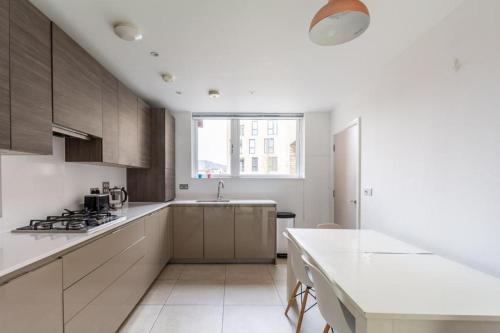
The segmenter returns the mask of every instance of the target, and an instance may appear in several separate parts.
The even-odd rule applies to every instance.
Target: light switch
[[[372,196],[373,194],[373,189],[371,188],[365,188],[363,191],[365,196]]]

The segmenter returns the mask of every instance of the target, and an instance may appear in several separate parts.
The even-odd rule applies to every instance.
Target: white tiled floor
[[[286,261],[280,260],[277,265],[168,265],[158,278],[120,330],[121,333],[143,333],[156,332],[189,333],[195,332],[218,333],[295,333],[296,310],[289,313],[289,317],[284,316],[286,301]],[[306,313],[301,332],[321,332],[325,324],[316,306]]]

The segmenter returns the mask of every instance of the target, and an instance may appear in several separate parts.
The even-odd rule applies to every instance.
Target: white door
[[[334,136],[334,223],[341,225],[343,228],[354,229],[358,229],[358,207],[359,203],[358,192],[359,162],[359,125],[357,121],[356,123]]]

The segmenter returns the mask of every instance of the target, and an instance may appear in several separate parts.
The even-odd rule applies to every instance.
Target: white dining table
[[[356,333],[500,333],[500,279],[372,230],[354,230],[288,229],[287,231],[313,263],[328,277],[339,298],[356,319]],[[288,268],[288,287],[289,293],[296,281],[289,263]]]

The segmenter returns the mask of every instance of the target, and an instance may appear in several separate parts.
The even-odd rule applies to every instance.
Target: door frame
[[[356,198],[357,202],[356,209],[356,229],[361,229],[361,167],[361,118],[357,117],[340,130],[334,133],[332,140],[335,146],[335,136],[348,129],[354,126],[358,125],[358,160],[356,174]],[[335,190],[335,170],[334,172],[335,164],[335,152],[334,152],[332,173],[333,183],[333,187]],[[335,209],[335,203],[332,208]],[[335,197],[332,198],[335,200]]]

